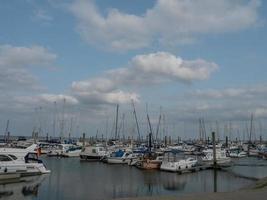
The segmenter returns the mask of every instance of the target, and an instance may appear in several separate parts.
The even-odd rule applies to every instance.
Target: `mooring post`
[[[216,144],[215,139],[216,141],[215,136],[215,132],[212,132],[212,136],[213,148],[213,167],[216,168],[217,168],[216,153]]]

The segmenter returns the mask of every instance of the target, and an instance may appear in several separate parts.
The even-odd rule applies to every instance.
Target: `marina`
[[[187,194],[198,193],[221,192],[226,192],[235,191],[252,184],[258,179],[265,177],[267,174],[267,167],[232,167],[233,173],[222,171],[217,171],[216,179],[214,179],[214,170],[205,170],[194,173],[188,173],[180,175],[175,173],[154,170],[150,171],[146,170],[140,170],[134,167],[130,167],[126,165],[113,165],[97,162],[80,162],[78,158],[58,158],[44,157],[43,160],[51,171],[51,174],[38,177],[32,182],[24,182],[8,184],[0,186],[1,194],[6,193],[15,195],[21,192],[24,187],[36,188],[37,191],[32,192],[27,195],[20,194],[21,199],[94,199],[98,200],[131,197],[159,196],[173,195],[177,196]],[[254,158],[245,158],[242,162],[247,164],[251,164],[259,160]],[[7,195],[4,199],[14,199],[15,196]],[[259,162],[263,164],[267,162]],[[216,183],[216,189],[214,186]],[[247,176],[250,178],[245,178]]]
[[[114,0],[110,1],[104,0],[0,0],[0,196],[0,200],[217,200],[264,200],[267,196],[267,24],[267,0]]]
[[[120,141],[113,141],[103,142],[95,140],[94,144],[90,144],[89,140],[84,137],[79,141],[72,144],[57,144],[47,141],[45,147],[42,142],[37,140],[37,144],[30,144],[33,140],[29,139],[28,143],[29,147],[23,149],[16,147],[0,147],[1,160],[0,183],[0,194],[6,199],[14,199],[17,195],[22,199],[87,199],[89,198],[98,200],[124,198],[132,198],[160,196],[182,196],[186,194],[220,192],[231,192],[236,191],[254,184],[259,180],[267,176],[267,160],[262,157],[262,153],[265,149],[262,144],[255,145],[260,148],[257,155],[251,156],[246,152],[245,156],[239,157],[231,157],[230,150],[233,149],[235,142],[230,142],[228,148],[223,141],[212,144],[189,143],[185,141],[174,144],[175,143],[166,146],[162,143],[160,148],[156,147],[152,141],[148,136],[148,141],[138,145],[137,141],[129,143]],[[43,169],[38,172],[32,167],[42,165]],[[35,162],[28,163],[27,159],[31,155]],[[9,146],[18,143],[15,141],[9,141]],[[72,156],[65,155],[73,150]],[[46,150],[42,154],[42,147]],[[198,150],[201,145],[203,150]],[[9,157],[10,161],[3,156]],[[73,190],[67,189],[73,187]],[[54,151],[58,153],[50,153]],[[13,158],[17,155],[17,159]]]

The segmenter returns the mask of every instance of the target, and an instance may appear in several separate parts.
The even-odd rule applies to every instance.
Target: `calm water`
[[[43,200],[56,199],[61,200],[72,199],[92,199],[96,200],[117,198],[142,196],[165,195],[179,195],[187,193],[222,191],[232,191],[253,183],[253,180],[242,178],[234,174],[259,178],[267,176],[267,167],[263,166],[257,167],[235,166],[229,169],[231,173],[220,171],[214,177],[214,170],[209,170],[188,174],[179,175],[175,173],[156,171],[146,171],[124,165],[110,165],[102,163],[97,163],[81,162],[76,158],[48,158],[44,157],[43,160],[48,169],[53,170],[50,175],[32,177],[28,177],[25,182],[13,184],[0,185],[0,195],[1,199],[39,199]],[[259,162],[267,165],[267,161],[259,161],[253,158],[238,160],[236,163],[247,164]]]

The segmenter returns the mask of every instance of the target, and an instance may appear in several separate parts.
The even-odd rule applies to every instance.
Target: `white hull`
[[[189,170],[196,166],[197,162],[197,160],[190,160],[192,161],[184,160],[179,160],[181,161],[173,162],[163,162],[161,165],[160,169],[164,171],[178,172],[180,171]]]
[[[19,173],[0,173],[0,181],[5,180],[15,179],[19,179],[21,176],[21,174]]]
[[[127,164],[128,163],[126,159],[120,158],[115,158],[117,157],[113,158],[109,157],[107,159],[107,163],[112,164]]]
[[[229,164],[231,162],[231,158],[228,157],[226,158],[217,159],[216,162],[216,163],[220,165],[227,164]],[[211,160],[203,160],[203,163],[209,165],[213,165],[213,159]]]
[[[242,158],[247,156],[247,153],[243,152],[239,153],[230,153],[230,155],[228,155],[232,158]]]
[[[65,152],[67,153],[62,153],[62,156],[67,157],[79,157],[81,152],[81,150],[74,150],[76,151]]]

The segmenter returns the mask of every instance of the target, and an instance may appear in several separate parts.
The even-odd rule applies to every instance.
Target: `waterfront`
[[[98,162],[82,162],[77,158],[49,158],[44,156],[42,159],[48,168],[52,171],[50,175],[31,177],[26,182],[2,185],[0,185],[1,196],[5,199],[40,199],[44,200],[53,199],[92,199],[97,200],[132,197],[155,196],[167,195],[168,196],[198,193],[207,193],[216,191],[221,192],[235,191],[241,188],[248,186],[256,182],[252,178],[262,178],[267,176],[267,161],[256,159],[258,158],[246,158],[234,161],[240,165],[229,168],[229,172],[223,171],[217,171],[217,178],[215,179],[213,170],[207,170],[191,173],[179,175],[180,174],[158,171],[150,171],[142,170],[126,165],[111,165]],[[261,166],[239,166],[241,165],[254,164],[256,163]],[[251,178],[243,178],[244,175]]]

